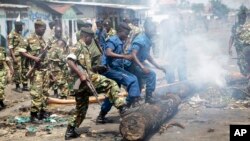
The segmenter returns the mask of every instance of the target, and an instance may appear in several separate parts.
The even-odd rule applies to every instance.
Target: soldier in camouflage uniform
[[[110,102],[113,103],[116,108],[118,108],[121,114],[124,112],[125,99],[118,96],[118,94],[120,90],[118,86],[114,81],[107,78],[101,75],[92,72],[90,53],[86,46],[90,45],[92,41],[91,38],[93,38],[94,34],[92,30],[87,28],[84,29],[82,29],[80,35],[80,39],[77,44],[77,49],[75,53],[75,56],[74,54],[70,54],[67,58],[67,63],[75,80],[80,79],[82,83],[81,83],[79,88],[78,90],[74,90],[75,94],[76,106],[76,112],[74,116],[70,118],[65,136],[66,141],[67,140],[79,137],[79,134],[75,132],[75,128],[80,126],[86,115],[88,107],[89,100],[89,96],[93,94],[92,93],[89,89],[86,84],[87,78],[88,76],[81,71],[77,65],[78,65],[82,66],[84,70],[89,76],[89,78],[98,93],[106,93],[107,97],[111,98],[110,99]]]
[[[250,78],[250,48],[248,47],[246,48],[244,48],[241,55],[240,54],[241,59],[240,57],[240,62],[242,65],[242,73],[248,80],[248,84],[246,89],[248,93],[247,93],[249,97],[250,95],[250,80],[249,82]]]
[[[21,22],[15,22],[15,30],[10,33],[8,37],[8,42],[11,55],[13,62],[13,67],[15,71],[14,76],[14,81],[16,85],[16,89],[14,89],[18,92],[22,92],[22,90],[28,91],[28,80],[25,75],[28,71],[28,65],[26,60],[25,57],[22,57],[17,50],[19,49],[19,47],[23,45],[24,41],[24,39],[21,34],[22,33],[23,23]],[[23,89],[20,88],[20,84],[22,83],[23,85]]]
[[[247,8],[245,6],[241,6],[240,9],[239,13],[238,14],[238,21],[232,28],[232,32],[229,42],[229,55],[232,55],[232,46],[234,45],[236,50],[237,56],[239,58],[241,56],[243,48],[244,48],[244,43],[242,41],[242,36],[241,34],[243,25],[245,24],[247,16]],[[237,63],[241,72],[243,71],[242,68],[241,61],[238,59],[238,60]]]
[[[46,55],[45,55],[44,59],[37,57],[42,51],[43,53],[45,46],[46,48],[46,43],[43,37],[44,34],[46,29],[46,25],[43,21],[39,20],[38,19],[35,23],[35,33],[30,36],[27,41],[28,43],[27,47],[20,51],[22,55],[30,59],[32,61],[30,62],[32,66],[36,63],[35,62],[39,64],[36,68],[32,75],[31,86],[30,94],[31,96],[31,116],[30,118],[31,122],[36,123],[41,123],[38,121],[49,116],[48,112],[44,111],[46,110],[48,93],[49,85],[49,80],[50,76],[49,75],[47,65],[48,67],[48,59]]]
[[[13,74],[13,69],[11,65],[10,60],[6,58],[6,55],[4,47],[0,46],[0,110],[4,109],[5,108],[5,104],[3,103],[4,97],[4,90],[6,86],[7,78],[7,71],[5,67],[5,63],[7,64],[10,70],[11,74]]]
[[[67,70],[65,58],[69,54],[69,50],[65,40],[62,37],[62,31],[61,27],[57,26],[56,28],[55,26],[55,34],[50,40],[51,44],[52,43],[50,51],[48,55],[49,57],[50,63],[49,68],[52,75],[51,81],[52,87],[52,88],[54,91],[54,95],[62,99],[67,99],[68,93],[68,84],[65,78],[67,78]],[[58,88],[60,91],[60,93],[58,93]]]

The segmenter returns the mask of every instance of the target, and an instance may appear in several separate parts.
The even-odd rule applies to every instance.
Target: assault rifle
[[[88,87],[92,93],[95,97],[97,101],[99,104],[100,106],[101,104],[98,98],[98,94],[93,84],[92,83],[88,74],[84,68],[85,67],[83,67],[77,63],[77,66],[80,71],[86,76],[86,83]],[[79,77],[75,83],[73,87],[74,90],[79,90],[79,88],[82,82]]]
[[[26,77],[28,78],[32,77],[31,76],[38,67],[39,67],[40,63],[42,60],[43,61],[46,56],[47,52],[51,47],[52,42],[49,41],[47,45],[43,50],[37,57],[41,60],[41,61],[38,62],[35,62],[35,63],[29,71],[27,72]]]

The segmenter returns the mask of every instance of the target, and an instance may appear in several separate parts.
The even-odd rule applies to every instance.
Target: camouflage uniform
[[[9,34],[8,39],[9,49],[13,49],[14,54],[16,59],[18,63],[13,63],[13,69],[15,70],[14,77],[14,82],[17,84],[22,84],[27,86],[28,82],[28,79],[26,78],[26,74],[28,71],[28,64],[26,58],[21,56],[18,51],[20,48],[21,47],[25,46],[25,42],[23,36],[14,31],[13,31]]]
[[[65,52],[63,47],[58,46],[58,43],[59,39],[57,39],[54,35],[51,40],[50,38],[50,42],[52,43],[50,51],[49,51],[48,55],[50,62],[49,66],[49,70],[55,79],[57,81],[50,83],[52,84],[52,88],[55,92],[57,89],[61,89],[60,90],[59,96],[63,98],[64,97],[65,99],[68,95],[68,84],[66,79],[68,75],[68,71],[66,65],[66,63],[64,59],[68,54],[68,52]],[[66,41],[62,39],[65,43],[66,43]]]
[[[49,82],[49,74],[47,70],[48,62],[48,60],[45,56],[45,59],[41,61],[39,66],[35,71],[33,74],[31,82],[31,89],[30,93],[31,97],[31,112],[38,112],[45,109],[47,105],[46,101],[48,96]],[[24,52],[28,52],[30,54],[34,56],[37,56],[42,52],[40,51],[46,47],[46,43],[43,38],[35,34],[32,34],[28,39],[28,45]],[[30,64],[33,65],[34,65],[34,61],[31,61]]]
[[[240,38],[241,34],[240,36],[242,29],[242,25],[240,25],[236,23],[232,28],[232,35],[234,38],[234,45],[236,50],[237,56],[241,54],[239,53],[241,53],[243,48],[243,44]]]
[[[244,74],[244,70],[245,62],[244,58],[243,51],[245,48],[250,48],[250,24],[248,23],[247,23],[243,25],[238,25],[236,24],[233,28],[233,33],[234,33],[233,35],[235,40],[234,41],[234,45],[236,49],[237,55],[239,59],[238,59],[237,63],[242,74]]]
[[[101,61],[102,51],[100,47],[99,47],[94,39],[92,39],[92,41],[90,45],[86,47],[88,49],[91,61],[91,66],[101,65],[101,63],[102,59]]]
[[[6,86],[7,78],[6,79],[7,75],[7,72],[4,65],[5,65],[6,60],[7,62],[5,52],[3,47],[0,47],[0,101],[3,101],[4,99],[4,90]]]
[[[125,99],[123,98],[119,98],[118,95],[119,91],[120,91],[118,86],[114,81],[103,76],[98,74],[93,73],[91,70],[91,60],[90,53],[85,44],[80,41],[75,45],[77,46],[76,55],[77,59],[81,65],[83,65],[91,80],[98,93],[106,93],[107,97],[111,98],[110,99],[111,104],[112,103],[118,108],[122,107],[125,103]],[[89,100],[89,96],[93,95],[92,94],[87,86],[82,83],[79,90],[74,90],[75,94],[76,106],[76,112],[74,116],[69,119],[69,126],[75,127],[79,127],[86,115],[88,107]],[[74,83],[79,77],[75,75],[74,75]]]

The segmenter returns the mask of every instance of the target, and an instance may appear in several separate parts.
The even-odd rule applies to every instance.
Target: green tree
[[[212,6],[212,11],[214,15],[220,18],[226,18],[229,12],[229,8],[224,4],[220,1],[222,0],[212,0],[210,1]]]
[[[204,10],[204,4],[200,3],[194,4],[196,3],[192,4],[191,9],[196,13],[202,13]]]

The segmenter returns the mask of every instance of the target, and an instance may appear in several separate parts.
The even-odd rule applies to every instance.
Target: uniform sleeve
[[[139,45],[134,43],[131,48],[133,50],[139,51],[140,50],[140,46]]]
[[[17,52],[27,52],[28,42],[25,38],[20,44],[17,49]]]
[[[14,48],[13,43],[14,38],[13,34],[9,34],[8,37],[8,43],[9,49],[13,49]]]
[[[105,50],[109,48],[113,51],[115,48],[114,44],[112,42],[108,41],[106,45]]]

